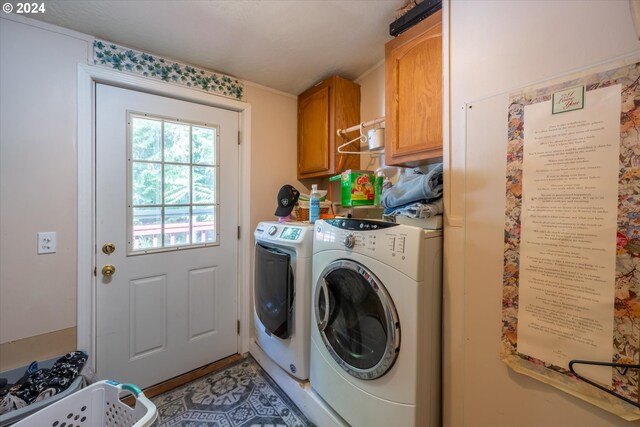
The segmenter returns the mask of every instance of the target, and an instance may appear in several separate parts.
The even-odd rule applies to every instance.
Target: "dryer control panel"
[[[296,222],[269,222],[263,222],[259,223],[255,230],[254,235],[256,242],[267,242],[284,247],[297,247],[299,252],[304,250],[304,254],[298,256],[310,256],[313,237],[312,234],[312,225],[308,223]]]

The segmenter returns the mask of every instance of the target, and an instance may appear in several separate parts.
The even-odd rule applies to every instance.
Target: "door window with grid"
[[[218,245],[217,212],[217,189],[219,173],[218,153],[219,126],[200,124],[136,113],[128,113],[128,215],[129,221],[128,254],[139,254],[192,247]]]

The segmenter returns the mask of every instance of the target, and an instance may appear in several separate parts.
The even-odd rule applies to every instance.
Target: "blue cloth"
[[[442,197],[430,200],[427,204],[427,200],[415,202],[392,208],[385,208],[384,215],[391,216],[402,216],[412,218],[429,218],[443,213],[443,200]]]
[[[423,203],[427,203],[442,196],[443,188],[443,166],[441,162],[425,175],[415,169],[408,174],[401,175],[397,183],[393,186],[382,191],[381,198],[381,205],[385,208],[391,209],[417,202]]]

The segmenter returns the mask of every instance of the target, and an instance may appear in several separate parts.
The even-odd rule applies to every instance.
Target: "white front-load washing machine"
[[[311,345],[311,386],[337,413],[353,426],[408,426],[435,427],[441,425],[441,338],[442,232],[378,221],[347,219],[334,219],[315,222],[313,254]]]
[[[313,226],[308,223],[296,222],[260,222],[254,233],[255,240],[254,275],[254,319],[256,342],[269,357],[287,372],[301,380],[308,380],[309,374],[311,284],[313,231]]]

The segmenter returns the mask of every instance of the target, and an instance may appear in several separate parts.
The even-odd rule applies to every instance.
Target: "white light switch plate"
[[[56,232],[38,232],[38,249],[37,254],[56,253]]]

